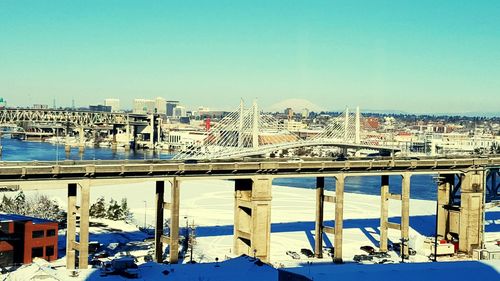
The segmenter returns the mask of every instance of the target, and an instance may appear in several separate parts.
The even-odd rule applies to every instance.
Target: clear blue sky
[[[235,108],[241,98],[248,100],[257,97],[260,104],[271,104],[287,98],[304,98],[323,107],[335,109],[359,104],[363,108],[400,110],[414,112],[500,111],[500,1],[438,1],[434,0],[404,1],[363,1],[267,0],[167,1],[87,0],[83,1],[33,0],[0,0],[0,95],[8,100],[10,105],[51,104],[54,97],[59,105],[70,105],[73,98],[78,106],[99,103],[106,97],[119,97],[125,106],[130,106],[132,98],[150,98],[158,96],[180,100],[187,105],[226,108]]]

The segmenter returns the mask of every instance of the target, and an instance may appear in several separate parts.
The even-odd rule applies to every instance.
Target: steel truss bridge
[[[104,112],[82,111],[54,110],[48,109],[4,109],[0,111],[0,124],[5,126],[9,124],[17,124],[21,122],[32,122],[36,124],[48,123],[52,124],[56,123],[61,124],[70,124],[76,127],[92,127],[100,125],[138,125],[147,124],[148,115],[137,114],[119,113]]]
[[[389,152],[401,150],[397,147],[390,146],[371,134],[367,124],[363,123],[359,108],[352,114],[348,109],[338,117],[332,118],[326,126],[320,131],[314,131],[311,138],[305,139],[287,129],[289,121],[278,120],[268,114],[264,114],[260,112],[256,103],[251,108],[245,108],[242,101],[240,107],[226,116],[219,122],[206,131],[203,140],[188,147],[174,156],[174,159],[220,159],[264,155],[282,150],[306,147],[331,146],[345,148],[364,149]]]

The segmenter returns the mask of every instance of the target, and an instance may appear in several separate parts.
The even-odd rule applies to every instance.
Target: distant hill
[[[307,100],[303,99],[287,99],[272,105],[266,108],[264,108],[265,111],[272,112],[282,112],[287,108],[292,108],[294,112],[301,112],[305,109],[307,109],[311,112],[312,111],[317,112],[326,111],[326,109]]]

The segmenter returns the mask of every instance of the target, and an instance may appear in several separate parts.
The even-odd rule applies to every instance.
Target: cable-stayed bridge
[[[385,146],[378,138],[370,136],[370,132],[362,122],[362,117],[358,108],[352,113],[348,109],[337,117],[330,119],[328,124],[320,131],[315,132],[314,136],[306,139],[301,138],[298,134],[287,130],[286,125],[283,121],[275,118],[271,115],[260,112],[256,102],[249,108],[245,108],[242,101],[239,108],[233,111],[211,127],[206,131],[202,141],[187,147],[174,156],[174,159],[221,159],[245,157],[264,155],[282,150],[304,147],[333,146],[342,148],[365,149],[380,151],[399,151],[398,147]]]

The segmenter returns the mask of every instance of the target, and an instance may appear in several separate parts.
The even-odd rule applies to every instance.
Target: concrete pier
[[[237,179],[235,182],[234,234],[233,249],[236,255],[244,254],[258,258],[265,262],[269,262],[270,246],[271,208],[271,202],[272,194],[271,190],[272,184],[272,179],[267,177],[253,177],[250,179]]]
[[[78,184],[74,183],[68,184],[68,200],[67,223],[67,231],[66,260],[66,265],[68,269],[76,269],[76,253],[78,250],[79,256],[79,262],[78,269],[88,269],[88,254],[89,232],[89,213],[90,191],[90,180],[84,180],[80,186],[80,206],[76,206],[77,198]],[[80,226],[79,241],[76,241],[76,219],[78,214],[80,218]]]
[[[389,200],[388,196],[389,192],[389,176],[383,175],[381,178],[381,203],[380,226],[380,242],[379,251],[384,252],[388,252],[388,218]]]
[[[460,219],[459,226],[459,251],[471,254],[472,250],[482,247],[483,241],[483,225],[484,199],[484,191],[485,175],[484,171],[470,171],[462,175],[461,194]]]
[[[155,230],[155,261],[159,263],[163,262],[163,246],[162,239],[164,227],[163,223],[164,219],[164,187],[165,181],[156,181],[156,194],[155,198],[156,204]]]
[[[343,227],[343,215],[344,197],[344,193],[345,177],[343,173],[339,175],[335,176],[336,181],[335,200],[335,215],[334,238],[334,262],[339,263],[343,263],[342,254]]]
[[[165,245],[169,245],[169,263],[178,263],[179,237],[179,218],[180,196],[180,182],[175,179],[170,180],[171,186],[171,197],[170,202],[164,202],[164,181],[156,181],[156,212],[155,235],[155,259],[158,263],[163,261],[163,250]],[[164,209],[170,210],[170,223],[169,227],[170,231],[169,236],[164,235]]]
[[[409,222],[410,200],[410,189],[411,173],[407,172],[402,174],[402,183],[401,206],[401,241],[405,244],[402,248],[402,253],[405,257],[409,257],[409,248],[408,244],[409,238]]]
[[[67,269],[76,269],[76,251],[74,246],[76,242],[76,204],[77,188],[77,184],[68,184],[68,201],[67,220],[66,243],[67,241],[66,248],[66,265]]]
[[[450,227],[450,216],[451,202],[452,191],[455,187],[455,174],[447,174],[442,176],[439,176],[438,180],[437,203],[438,204],[437,213],[438,218],[437,225],[437,235],[439,239],[446,239],[451,230]]]
[[[315,255],[318,259],[323,257],[322,251],[323,239],[323,232],[324,210],[324,193],[325,177],[317,177],[316,194],[316,209],[315,232]]]

